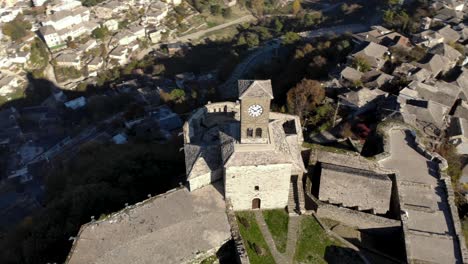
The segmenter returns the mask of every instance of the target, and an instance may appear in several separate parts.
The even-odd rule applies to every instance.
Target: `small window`
[[[256,186],[254,187],[255,191],[259,191],[259,186]]]
[[[247,131],[247,137],[253,137],[253,129],[252,128],[248,128]]]
[[[255,132],[255,137],[260,137],[258,138],[262,137],[262,129],[261,128],[257,128]]]

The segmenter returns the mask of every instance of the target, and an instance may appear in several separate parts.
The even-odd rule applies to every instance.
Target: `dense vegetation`
[[[17,41],[26,36],[30,33],[30,30],[32,26],[30,22],[24,20],[23,16],[19,15],[13,20],[9,22],[3,24],[2,29],[3,34],[4,34],[10,37],[13,41]]]
[[[53,170],[47,175],[46,186],[46,196],[43,209],[35,215],[27,218],[17,227],[5,234],[0,241],[0,263],[46,263],[53,262],[62,263],[70,250],[71,242],[69,238],[76,235],[81,225],[90,221],[92,216],[98,218],[102,214],[107,214],[123,208],[125,203],[133,204],[145,199],[148,194],[158,194],[176,186],[177,176],[183,174],[183,161],[178,151],[178,145],[173,143],[166,145],[158,145],[153,143],[118,145],[89,145],[81,149],[75,158],[67,162],[56,162]]]

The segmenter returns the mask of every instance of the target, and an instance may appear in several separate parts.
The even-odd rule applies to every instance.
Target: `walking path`
[[[289,216],[288,230],[286,250],[286,253],[282,254],[277,250],[276,245],[272,236],[265,221],[261,210],[254,211],[255,217],[264,238],[276,263],[281,264],[293,263],[293,259],[295,251],[301,220],[301,216]]]
[[[302,217],[295,215],[297,216],[290,216],[289,218],[288,229],[287,242],[286,251],[286,255],[289,261],[289,263],[293,263],[294,256],[298,237],[301,221]]]

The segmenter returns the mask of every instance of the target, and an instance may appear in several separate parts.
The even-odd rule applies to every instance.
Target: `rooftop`
[[[95,263],[117,264],[138,263],[189,263],[201,253],[214,249],[216,250],[231,238],[230,228],[225,211],[226,209],[223,196],[218,190],[219,186],[209,185],[190,193],[186,188],[173,191],[147,200],[113,215],[104,220],[84,225],[79,232],[77,239],[68,258],[68,264]]]

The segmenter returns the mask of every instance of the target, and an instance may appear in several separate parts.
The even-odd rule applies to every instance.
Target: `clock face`
[[[253,117],[257,117],[261,115],[263,112],[263,110],[261,106],[259,105],[251,105],[248,109],[248,111],[249,115]]]

